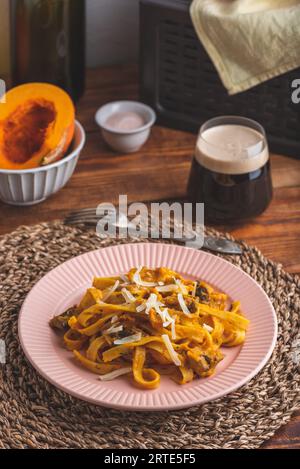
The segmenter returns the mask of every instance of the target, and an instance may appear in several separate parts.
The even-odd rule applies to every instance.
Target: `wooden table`
[[[160,199],[179,199],[185,197],[188,174],[196,138],[195,134],[155,126],[150,139],[139,153],[128,155],[115,154],[104,144],[94,120],[94,115],[98,107],[109,101],[119,99],[136,99],[138,95],[138,78],[137,67],[133,65],[112,67],[89,71],[87,78],[87,91],[78,106],[77,116],[87,132],[87,143],[72,179],[65,188],[40,205],[24,208],[13,207],[0,203],[0,234],[9,232],[23,224],[33,224],[62,217],[71,210],[86,207],[94,207],[104,201],[117,202],[119,194],[128,194],[128,201],[148,201]],[[271,155],[273,182],[275,188],[273,201],[264,214],[248,223],[223,227],[235,236],[257,246],[265,255],[282,264],[288,272],[300,273],[300,161],[278,155]],[[263,447],[267,448],[300,448],[300,412]]]

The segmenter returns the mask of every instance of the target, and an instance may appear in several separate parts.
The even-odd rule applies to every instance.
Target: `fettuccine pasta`
[[[179,384],[184,384],[195,379],[212,375],[217,365],[223,358],[221,346],[231,347],[243,344],[249,322],[242,314],[239,301],[230,302],[227,295],[217,291],[205,282],[185,279],[178,273],[164,267],[153,269],[142,267],[131,269],[126,275],[104,278],[94,277],[92,288],[88,288],[80,303],[50,321],[51,326],[62,331],[64,344],[71,351],[83,367],[99,375],[100,379],[105,380],[113,379],[122,375],[131,376],[135,384],[144,389],[152,389],[159,386],[161,375],[167,375]]]

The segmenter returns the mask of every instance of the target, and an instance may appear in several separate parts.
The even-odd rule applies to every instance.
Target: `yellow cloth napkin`
[[[300,66],[300,1],[289,0],[193,0],[190,10],[193,23],[198,36],[215,66],[224,85],[230,94],[241,92],[269,79],[291,70]]]

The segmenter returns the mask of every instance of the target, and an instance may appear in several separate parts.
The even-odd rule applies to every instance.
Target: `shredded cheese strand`
[[[118,287],[120,282],[119,281],[118,279],[115,283],[107,292],[103,297],[102,300],[102,302],[105,302],[108,298],[109,300],[109,298],[114,291],[117,290]]]
[[[166,334],[164,334],[161,336],[169,353],[170,357],[176,366],[181,366],[181,362],[178,356],[178,355],[174,349],[168,335]]]
[[[179,287],[177,286],[179,285],[169,284],[167,285],[161,286],[157,286],[156,289],[159,292],[168,292],[177,291]]]
[[[129,367],[124,367],[126,368],[121,368],[117,370],[115,370],[109,373],[104,374],[99,376],[99,380],[103,381],[107,381],[112,380],[118,377],[131,372],[133,368]]]
[[[133,303],[137,300],[135,298],[130,291],[125,288],[123,288],[122,287],[121,292],[124,298],[127,303]]]
[[[138,285],[146,287],[154,287],[158,284],[155,282],[147,282],[142,280],[140,276],[140,273],[143,267],[141,265],[136,271],[133,276],[133,281]]]
[[[173,320],[171,324],[171,330],[172,340],[176,340],[177,337],[176,334],[175,320]]]
[[[103,331],[103,334],[109,334],[107,335],[115,333],[120,332],[123,330],[123,326],[121,325],[119,326],[113,326]]]
[[[204,323],[203,324],[203,328],[207,330],[207,331],[211,333],[214,329],[212,329],[214,328]]]
[[[193,289],[191,294],[194,298],[196,296],[197,286],[197,282],[195,282],[197,281],[193,282]]]
[[[179,304],[182,310],[185,315],[190,316],[191,314],[184,300],[182,293],[180,293],[177,295]]]
[[[118,339],[114,340],[114,344],[116,345],[120,345],[133,342],[137,342],[137,341],[141,340],[142,336],[142,334],[143,333],[139,332],[138,333],[125,337],[121,339]]]
[[[182,283],[182,282],[174,277],[173,278],[173,279],[175,283],[178,287],[178,288],[182,294],[187,295],[188,293],[187,289]]]

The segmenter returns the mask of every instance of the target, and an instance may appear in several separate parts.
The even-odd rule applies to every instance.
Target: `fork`
[[[213,252],[234,255],[242,255],[242,250],[239,244],[225,238],[209,236],[204,236],[204,239],[202,248]],[[76,225],[83,224],[87,226],[95,226],[101,217],[96,212],[96,208],[87,208],[74,211],[69,213],[64,220],[64,223],[70,225]],[[125,215],[119,214],[116,221],[115,226],[120,227],[135,228],[135,224],[129,221]],[[194,231],[191,231],[192,237],[190,238],[185,237],[181,238],[174,238],[175,241],[183,243],[195,240],[197,235]],[[114,213],[109,207],[106,212],[108,214]]]

